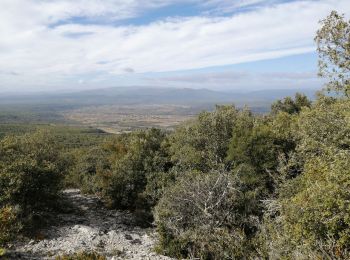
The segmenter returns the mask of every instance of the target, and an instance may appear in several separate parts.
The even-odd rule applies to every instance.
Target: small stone
[[[100,240],[97,245],[99,247],[103,248],[105,245],[105,243],[101,240]]]
[[[126,234],[124,235],[125,239],[129,240],[133,240],[132,236],[130,234]]]
[[[142,244],[141,240],[139,239],[134,239],[136,240],[132,240],[131,243],[134,244]]]

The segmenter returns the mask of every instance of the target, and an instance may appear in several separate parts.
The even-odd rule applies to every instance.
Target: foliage
[[[45,132],[38,132],[34,134],[28,134],[20,137],[10,136],[6,137],[0,141],[0,205],[10,204],[15,205],[19,205],[25,214],[29,213],[33,210],[40,210],[44,207],[52,206],[53,202],[57,197],[60,187],[61,177],[64,171],[64,161],[61,159],[59,151],[56,147],[54,137]]]
[[[255,116],[248,111],[241,111],[237,117],[229,147],[227,159],[232,162],[233,168],[233,173],[236,174],[240,181],[245,200],[245,215],[261,217],[263,212],[263,206],[262,201],[270,196],[274,192],[275,184],[276,172],[279,166],[278,158],[281,156],[287,156],[295,148],[294,135],[290,129],[294,123],[291,115],[281,112],[272,118]]]
[[[283,181],[279,186],[276,198],[267,203],[268,212],[265,216],[265,220],[261,232],[266,247],[263,251],[271,258],[299,258],[303,259],[318,258],[347,259],[349,255],[350,244],[349,235],[349,224],[350,214],[348,205],[350,176],[349,168],[350,156],[349,150],[350,130],[349,118],[350,102],[346,100],[322,97],[309,109],[304,109],[296,121],[296,133],[297,145],[294,159],[300,166],[300,172],[296,178]],[[290,176],[290,165],[294,166],[295,162],[288,162],[288,166],[280,168],[282,175]]]
[[[289,114],[295,114],[300,112],[303,107],[310,107],[311,105],[311,101],[304,95],[300,93],[296,93],[295,96],[294,101],[291,97],[287,97],[282,100],[279,100],[275,102],[271,105],[271,112],[274,116],[280,112],[285,112]]]
[[[70,156],[73,147],[81,147],[88,146],[92,143],[100,142],[102,138],[95,132],[90,129],[76,129],[62,126],[34,125],[12,125],[9,124],[0,126],[0,131],[4,131],[4,136],[0,141],[0,196],[1,222],[0,239],[2,243],[16,237],[21,226],[25,231],[42,221],[40,219],[47,210],[58,210],[60,189],[62,188],[62,182],[66,172],[68,172],[74,161]]]
[[[227,158],[237,166],[241,164],[249,164],[260,172],[263,171],[270,170],[276,167],[276,158],[278,154],[278,144],[275,142],[273,134],[268,122],[263,119],[255,117],[248,112],[241,112],[234,127]]]
[[[151,129],[147,131],[140,131],[119,137],[114,142],[110,144],[110,149],[114,150],[115,152],[111,173],[105,179],[105,184],[104,195],[114,207],[133,209],[137,207],[147,207],[147,201],[143,201],[142,193],[145,191],[147,184],[147,179],[149,175],[159,172],[166,172],[169,167],[169,162],[166,150],[163,144],[166,136],[163,131],[156,129]]]
[[[0,124],[0,139],[6,136],[7,135],[22,135],[26,133],[32,133],[36,131],[37,130],[37,126],[33,124]]]
[[[70,187],[80,188],[83,193],[94,194],[101,193],[103,186],[103,176],[109,173],[111,169],[110,154],[108,150],[100,146],[95,146],[90,148],[84,149],[79,149],[74,151],[70,154],[73,158],[74,162],[69,172],[65,177],[65,186]]]
[[[0,208],[0,245],[1,245],[7,242],[13,238],[17,235],[21,227],[18,218],[18,211],[15,207],[11,206],[5,206]],[[1,251],[1,247],[0,250]]]
[[[154,207],[157,203],[159,199],[163,197],[164,193],[170,186],[174,184],[176,177],[176,172],[175,170],[171,170],[167,172],[152,172],[147,175],[147,184],[146,184],[144,192],[140,195],[147,202],[150,207]]]
[[[78,187],[84,192],[99,194],[110,207],[133,210],[145,222],[150,223],[154,214],[159,235],[158,252],[179,258],[226,259],[350,259],[350,102],[348,98],[350,94],[349,72],[350,68],[349,22],[333,11],[322,23],[316,37],[320,59],[320,75],[329,79],[328,86],[329,91],[343,92],[344,96],[327,96],[320,94],[315,102],[311,102],[305,95],[299,94],[276,101],[268,115],[255,115],[247,109],[239,110],[232,106],[217,106],[213,112],[201,112],[197,118],[182,125],[170,133],[157,129],[143,130],[111,137],[93,129],[86,130],[56,127],[54,136],[41,131],[21,136],[8,136],[11,126],[0,126],[5,136],[0,142],[0,243],[8,240],[19,227],[15,224],[19,215],[46,209],[58,195],[63,176],[66,185]],[[58,259],[105,259],[94,253],[82,253]],[[36,129],[24,127],[18,130],[18,134]]]
[[[307,160],[303,174],[294,180],[284,183],[279,192],[280,194],[276,201],[270,201],[268,205],[270,217],[265,220],[264,227],[268,256],[278,258],[287,257],[294,258],[299,254],[306,256],[316,255],[320,258],[335,258],[346,259],[350,247],[349,224],[350,214],[348,202],[350,196],[348,187],[350,182],[349,161],[350,156],[349,152],[343,152],[335,154],[331,149],[327,155],[312,157]]]
[[[285,219],[288,224],[288,228],[293,235],[295,240],[306,239],[313,243],[318,240],[326,240],[328,236],[335,238],[338,246],[341,248],[350,246],[350,209],[347,202],[350,197],[349,189],[350,177],[350,163],[349,159],[350,153],[344,152],[336,155],[328,156],[324,156],[308,159],[303,174],[293,186],[296,187],[297,193],[291,198],[287,198],[287,200],[282,200],[282,214],[285,213]]]
[[[324,97],[318,100],[312,109],[305,110],[300,116],[297,121],[297,137],[299,140],[297,151],[304,156],[315,154],[320,154],[329,148],[333,148],[337,150],[348,150],[350,147],[350,101],[341,99],[334,101]]]
[[[0,247],[0,257],[5,257],[7,253],[6,249]]]
[[[320,76],[328,79],[327,87],[328,91],[335,91],[343,94],[349,97],[350,93],[350,21],[346,21],[343,15],[338,14],[336,11],[332,11],[330,15],[325,19],[321,21],[321,27],[317,32],[315,39],[317,45],[317,49],[319,57],[319,74]]]
[[[224,171],[212,171],[208,173],[203,173],[196,171],[182,173],[177,179],[176,184],[168,189],[156,207],[155,212],[156,220],[159,228],[160,240],[158,251],[178,257],[198,257],[202,259],[230,259],[244,256],[244,249],[248,247],[243,245],[248,241],[242,229],[252,220],[241,214],[244,200],[237,184],[237,180],[229,173]]]
[[[215,111],[211,112],[203,112],[199,114],[196,120],[189,124],[180,127],[174,134],[170,136],[170,150],[172,162],[182,169],[196,169],[202,171],[207,171],[220,165],[225,163],[225,159],[227,155],[228,141],[231,137],[234,124],[237,114],[237,110],[232,106],[217,106]]]

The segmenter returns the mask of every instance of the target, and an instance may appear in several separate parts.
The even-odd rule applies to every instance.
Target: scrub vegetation
[[[272,104],[270,114],[253,114],[248,108],[242,109],[227,105],[217,106],[213,112],[202,112],[195,118],[180,125],[173,131],[152,128],[112,136],[99,130],[51,126],[35,128],[29,127],[15,131],[4,129],[0,141],[0,244],[4,245],[26,230],[45,217],[47,212],[60,210],[60,193],[65,188],[78,188],[84,193],[98,195],[109,208],[131,210],[137,217],[139,225],[148,226],[155,225],[158,232],[157,252],[177,258],[222,259],[350,259],[350,102],[349,98],[350,74],[350,21],[333,11],[322,23],[315,39],[318,46],[320,62],[320,75],[330,80],[326,87],[331,93],[318,93],[317,99],[311,102],[305,95],[299,93],[292,97],[287,97]],[[75,256],[63,256],[57,259],[85,259],[81,252]],[[100,255],[90,254],[88,259],[105,259]]]

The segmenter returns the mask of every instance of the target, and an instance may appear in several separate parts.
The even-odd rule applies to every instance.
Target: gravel
[[[85,251],[89,252],[94,251],[99,253],[108,259],[171,259],[171,258],[155,254],[153,251],[155,240],[155,231],[151,228],[142,228],[135,225],[134,218],[132,214],[126,211],[110,210],[104,207],[100,200],[95,196],[90,196],[82,195],[79,190],[74,189],[64,190],[64,197],[67,199],[74,210],[68,210],[67,213],[61,213],[57,216],[55,224],[46,229],[40,230],[39,239],[33,240],[28,239],[17,243],[12,246],[9,251],[10,259],[55,259],[56,256]]]

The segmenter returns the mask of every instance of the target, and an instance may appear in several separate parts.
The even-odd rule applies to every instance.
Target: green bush
[[[166,136],[163,131],[156,129],[150,129],[150,130],[134,132],[134,133],[120,137],[115,142],[110,144],[110,149],[114,150],[114,155],[113,162],[110,174],[104,177],[104,197],[114,207],[125,209],[145,208],[149,207],[149,202],[144,200],[143,194],[146,188],[148,179],[151,179],[150,175],[157,173],[167,172],[171,165],[169,161],[166,148],[164,144]]]
[[[0,245],[4,244],[12,239],[17,235],[21,228],[18,217],[18,211],[15,207],[9,206],[3,206],[5,207],[0,208]]]
[[[297,151],[304,157],[308,157],[309,155],[322,154],[325,149],[332,148],[339,150],[350,150],[350,99],[340,99],[336,100],[332,98],[320,97],[311,109],[305,109],[298,118],[297,123],[297,132],[298,144]]]
[[[74,162],[68,173],[65,177],[65,186],[68,187],[79,188],[83,193],[92,194],[97,194],[102,192],[103,186],[103,176],[108,175],[111,170],[111,152],[106,149],[102,146],[97,146],[87,149],[79,149],[72,152],[71,155]]]
[[[297,258],[304,259],[317,258],[322,259],[326,258],[333,259],[348,259],[350,250],[350,209],[349,205],[350,193],[350,155],[349,151],[350,143],[350,100],[329,98],[321,96],[311,108],[302,111],[295,122],[297,146],[294,153],[280,170],[282,176],[291,176],[290,171],[296,164],[301,172],[294,178],[288,178],[281,182],[273,199],[268,203],[263,226],[260,233],[265,245],[262,250],[268,258],[292,259]]]
[[[292,116],[281,111],[277,116],[271,117],[263,117],[251,114],[250,112],[245,110],[238,113],[233,130],[232,137],[229,143],[229,147],[226,160],[231,162],[232,166],[232,172],[239,178],[241,190],[245,202],[244,213],[248,216],[254,216],[260,218],[263,214],[264,206],[262,201],[269,198],[273,193],[275,189],[275,181],[279,164],[278,158],[286,156],[295,149],[295,142],[290,129],[293,124]]]
[[[217,168],[222,164],[226,164],[225,159],[227,155],[228,146],[228,142],[232,136],[233,129],[237,115],[237,110],[232,106],[217,106],[214,112],[201,112],[196,119],[178,128],[169,138],[169,149],[172,162],[179,168],[183,170],[193,169],[203,171],[209,171],[210,169]]]
[[[152,172],[147,175],[147,183],[144,191],[142,194],[142,196],[147,203],[150,207],[154,207],[162,196],[163,196],[165,191],[172,185],[174,184],[176,177],[176,171],[172,170],[168,171],[170,172]]]
[[[33,134],[29,134],[17,137],[11,136],[6,137],[0,141],[0,205],[10,204],[11,205],[19,205],[25,214],[29,213],[34,210],[42,210],[46,207],[52,207],[60,189],[61,180],[64,172],[64,161],[61,159],[59,150],[55,144],[55,138],[46,132],[38,132]]]
[[[268,202],[268,207],[271,211],[266,215],[262,233],[266,243],[265,253],[271,258],[284,258],[292,259],[300,255],[305,259],[312,258],[311,256],[319,256],[320,259],[326,258],[337,259],[347,259],[350,251],[350,208],[348,202],[350,198],[350,153],[346,152],[334,153],[334,150],[330,150],[330,154],[308,158],[305,164],[304,172],[298,177],[283,184],[279,191],[279,196],[276,200]]]
[[[295,114],[299,113],[302,109],[304,107],[311,107],[311,101],[304,95],[296,92],[294,100],[290,97],[287,97],[282,100],[279,100],[275,102],[271,105],[271,112],[274,116],[280,112],[284,112],[290,114]]]

